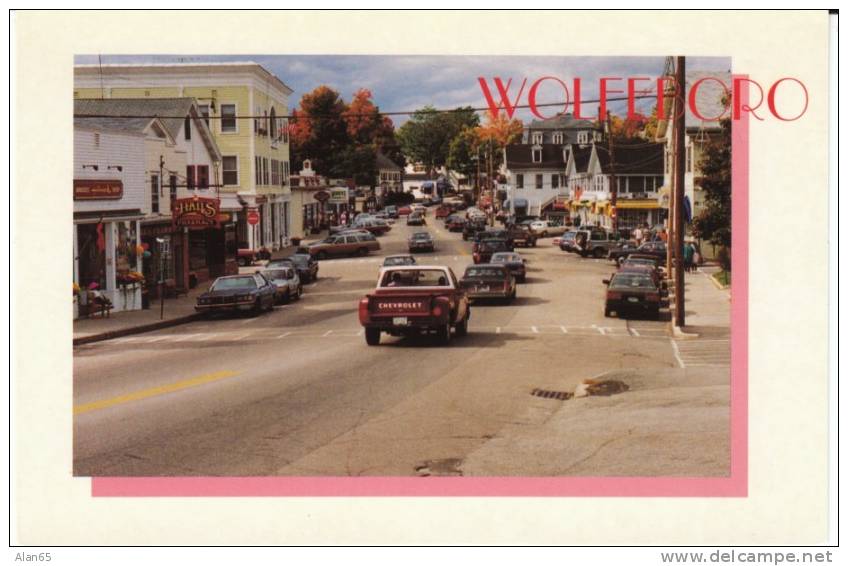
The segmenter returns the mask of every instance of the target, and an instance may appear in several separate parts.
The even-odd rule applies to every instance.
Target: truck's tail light
[[[439,305],[435,305],[432,310],[432,314],[435,316],[441,316],[442,312],[443,312],[441,306]]]
[[[367,322],[369,319],[369,300],[367,297],[360,300],[358,309],[358,313],[360,322]]]
[[[610,300],[616,300],[621,299],[622,295],[618,292],[614,292],[608,291],[607,294],[607,299]]]

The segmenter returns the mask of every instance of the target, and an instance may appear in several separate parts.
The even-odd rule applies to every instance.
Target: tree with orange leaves
[[[490,112],[486,114],[486,122],[477,128],[477,137],[483,142],[495,144],[498,149],[502,149],[520,139],[523,131],[523,122],[519,119],[511,119],[504,113],[499,112],[496,117]]]

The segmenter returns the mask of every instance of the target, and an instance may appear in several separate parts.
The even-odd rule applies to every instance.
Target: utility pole
[[[612,233],[615,238],[618,234],[617,197],[617,182],[615,172],[614,134],[613,135],[610,111],[607,111],[607,128],[609,136],[609,161],[610,184],[610,199],[612,215]]]
[[[682,328],[685,324],[685,298],[683,260],[684,217],[685,147],[685,106],[686,102],[685,87],[685,57],[677,56],[675,97],[674,128],[675,165],[674,176],[674,226],[675,284],[675,325]]]
[[[493,161],[492,138],[489,136],[488,143],[488,174],[487,176],[490,197],[493,203],[496,197],[494,191],[493,168]],[[488,215],[490,226],[494,226],[494,206],[492,209],[492,213]]]

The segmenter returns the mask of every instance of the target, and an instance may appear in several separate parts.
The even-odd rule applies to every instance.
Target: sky
[[[562,80],[570,89],[575,76],[581,79],[582,100],[597,99],[600,77],[648,77],[655,79],[663,70],[665,57],[468,56],[340,55],[105,55],[101,56],[103,64],[133,63],[253,61],[262,65],[294,90],[290,100],[290,110],[296,109],[302,95],[321,85],[326,85],[338,91],[346,102],[360,88],[370,89],[376,105],[383,111],[410,111],[429,105],[443,110],[462,106],[485,107],[486,101],[477,77],[486,77],[492,91],[496,95],[493,78],[499,76],[505,82],[512,77],[511,94],[515,95],[526,77],[527,81],[520,103],[527,104],[527,95],[531,85],[541,77],[552,76]],[[731,59],[720,57],[687,57],[687,71],[729,71]],[[541,104],[564,101],[563,87],[548,79],[539,85],[536,101]],[[637,109],[649,115],[656,99],[637,100]],[[80,55],[75,58],[76,63],[98,63],[98,55]],[[535,118],[528,109],[518,109],[515,116],[527,122]],[[615,114],[625,114],[625,103],[611,103],[610,110]],[[596,115],[597,104],[585,104],[581,112],[585,115]],[[550,116],[562,108],[548,107],[538,111]],[[406,121],[407,116],[391,116],[396,126]],[[647,88],[656,82],[639,82],[639,88]],[[612,85],[624,89],[625,80]]]

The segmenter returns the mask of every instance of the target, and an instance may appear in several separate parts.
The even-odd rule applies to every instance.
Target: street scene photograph
[[[178,55],[78,54],[73,69],[73,475],[80,477],[623,477],[726,478],[731,476],[731,129],[735,85],[729,57],[300,55]]]

